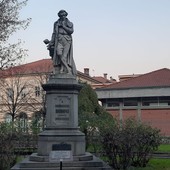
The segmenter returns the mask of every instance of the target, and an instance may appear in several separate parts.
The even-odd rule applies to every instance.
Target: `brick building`
[[[166,136],[170,136],[170,70],[165,68],[158,70],[141,75],[131,77],[121,81],[107,86],[102,88],[96,89],[96,91],[98,98],[102,103],[102,104],[113,116],[119,118],[117,119],[123,120],[129,117],[133,117],[140,121],[148,123],[154,127],[161,129],[161,133]]]

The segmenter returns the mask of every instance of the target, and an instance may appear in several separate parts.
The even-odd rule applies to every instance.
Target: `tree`
[[[78,98],[79,106],[78,104],[79,120],[80,130],[85,134],[86,138],[86,150],[90,144],[93,148],[94,152],[98,152],[97,147],[101,144],[99,144],[100,139],[99,134],[99,128],[100,126],[100,130],[102,126],[106,127],[110,124],[113,124],[114,120],[112,116],[102,108],[103,107],[99,104],[96,92],[91,88],[91,86],[85,83],[83,85],[82,83],[82,88],[79,94]]]
[[[30,105],[28,104],[33,102],[34,88],[33,83],[24,78],[21,74],[14,72],[13,68],[9,69],[4,72],[8,71],[8,75],[6,76],[7,75],[2,76],[0,80],[1,96],[1,109],[2,113],[6,113],[11,116],[12,120],[13,123],[18,117],[19,119],[19,114],[22,113],[20,116],[22,117],[20,118],[25,118],[26,114],[22,114],[26,111],[32,111],[32,108],[27,106],[29,106]],[[3,72],[0,73],[3,74]]]
[[[30,68],[29,67],[19,66],[14,67],[4,70],[0,71],[0,86],[1,90],[0,94],[1,100],[0,106],[2,114],[7,113],[12,116],[12,121],[16,120],[16,118],[21,118],[23,119],[23,123],[26,124],[27,122],[24,123],[24,118],[27,118],[27,112],[29,117],[31,116],[33,121],[31,125],[31,127],[35,132],[38,130],[42,129],[44,126],[45,117],[46,113],[45,96],[45,90],[44,92],[41,86],[47,82],[49,75],[53,68],[50,62],[43,62],[45,63],[41,64],[41,68],[36,67],[30,70]]]
[[[82,88],[80,92],[78,97],[79,101],[79,114],[83,114],[83,112],[85,112],[94,113],[98,115],[100,114],[102,110],[100,104],[99,106],[97,95],[95,91],[91,88],[91,86],[85,83],[84,83]]]
[[[34,84],[38,85],[35,87],[37,98],[34,98],[34,102],[31,104],[29,105],[33,108],[34,112],[34,118],[32,124],[33,129],[36,131],[37,128],[38,132],[42,127],[43,130],[45,128],[45,124],[46,108],[46,93],[42,88],[43,84],[47,83],[47,82],[49,78],[50,73],[52,73],[53,67],[54,66],[50,63],[43,63],[41,66],[41,68],[38,68],[38,67],[34,69],[34,75],[35,73],[34,79],[35,83]],[[42,120],[41,127],[36,125],[38,124],[35,122],[40,122],[38,121]]]
[[[44,129],[45,127],[46,108],[46,94],[44,90],[42,89],[42,85],[46,83],[49,77],[49,73],[41,73],[43,74],[39,74],[36,76],[34,78],[36,82],[37,85],[39,85],[35,87],[37,91],[38,98],[34,98],[34,103],[31,103],[30,105],[33,109],[34,110],[34,114],[32,122],[32,127],[36,133],[36,130],[38,133],[41,128]],[[38,123],[41,119],[42,121],[42,123],[39,127]]]
[[[95,127],[95,121],[98,114],[99,116],[101,109],[101,107],[98,102],[97,95],[93,89],[92,90],[91,86],[85,83],[83,85],[82,83],[82,88],[78,96],[78,103],[79,121],[80,127],[83,132],[87,135],[87,130],[88,126]]]
[[[18,43],[12,44],[7,44],[7,42],[10,36],[14,34],[13,33],[22,28],[25,29],[26,29],[31,20],[32,19],[28,18],[25,20],[20,20],[19,17],[19,12],[22,8],[27,2],[27,0],[22,1],[16,0],[1,0],[0,3],[0,69],[7,68],[5,67],[9,67],[12,65],[16,65],[21,59],[25,54],[26,56],[26,50],[25,50],[20,47],[21,43],[21,41],[16,42]]]

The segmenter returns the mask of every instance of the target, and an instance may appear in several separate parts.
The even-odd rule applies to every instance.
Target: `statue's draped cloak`
[[[57,54],[56,47],[57,49],[58,39],[58,34],[59,34],[58,30],[59,24],[59,20],[58,20],[54,23],[54,27],[51,41],[54,42],[54,52],[52,56],[53,61],[54,65],[54,67],[55,67],[61,64],[60,58]],[[71,39],[71,43],[67,58],[67,61],[66,61],[68,65],[71,69],[73,75],[76,75],[77,73],[77,72],[75,64],[73,57],[73,42],[72,37],[73,36],[69,35]],[[66,22],[67,26],[71,28],[72,26],[73,28],[73,23],[71,22],[66,18]],[[67,34],[66,36],[68,36]]]

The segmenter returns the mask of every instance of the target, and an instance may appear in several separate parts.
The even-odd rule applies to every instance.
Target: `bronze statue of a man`
[[[57,68],[59,74],[64,74],[62,73],[76,75],[76,68],[73,57],[72,35],[72,34],[74,31],[73,27],[73,23],[69,21],[67,17],[68,13],[64,10],[60,10],[58,13],[59,19],[54,23],[54,27],[51,40],[52,41],[44,40],[44,43],[48,44],[48,49],[52,58],[53,62],[55,68]]]

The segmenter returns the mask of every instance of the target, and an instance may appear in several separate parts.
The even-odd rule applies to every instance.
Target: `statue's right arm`
[[[51,37],[50,46],[54,46],[55,42],[56,34],[55,32],[56,28],[55,30],[56,25],[56,21],[54,24],[52,36]]]
[[[53,31],[50,43],[50,45],[54,45],[55,43],[56,33],[55,32],[56,28],[54,27],[56,27],[56,23],[54,23]]]
[[[50,43],[52,45],[54,45],[55,41],[55,33],[53,31],[52,37]]]

